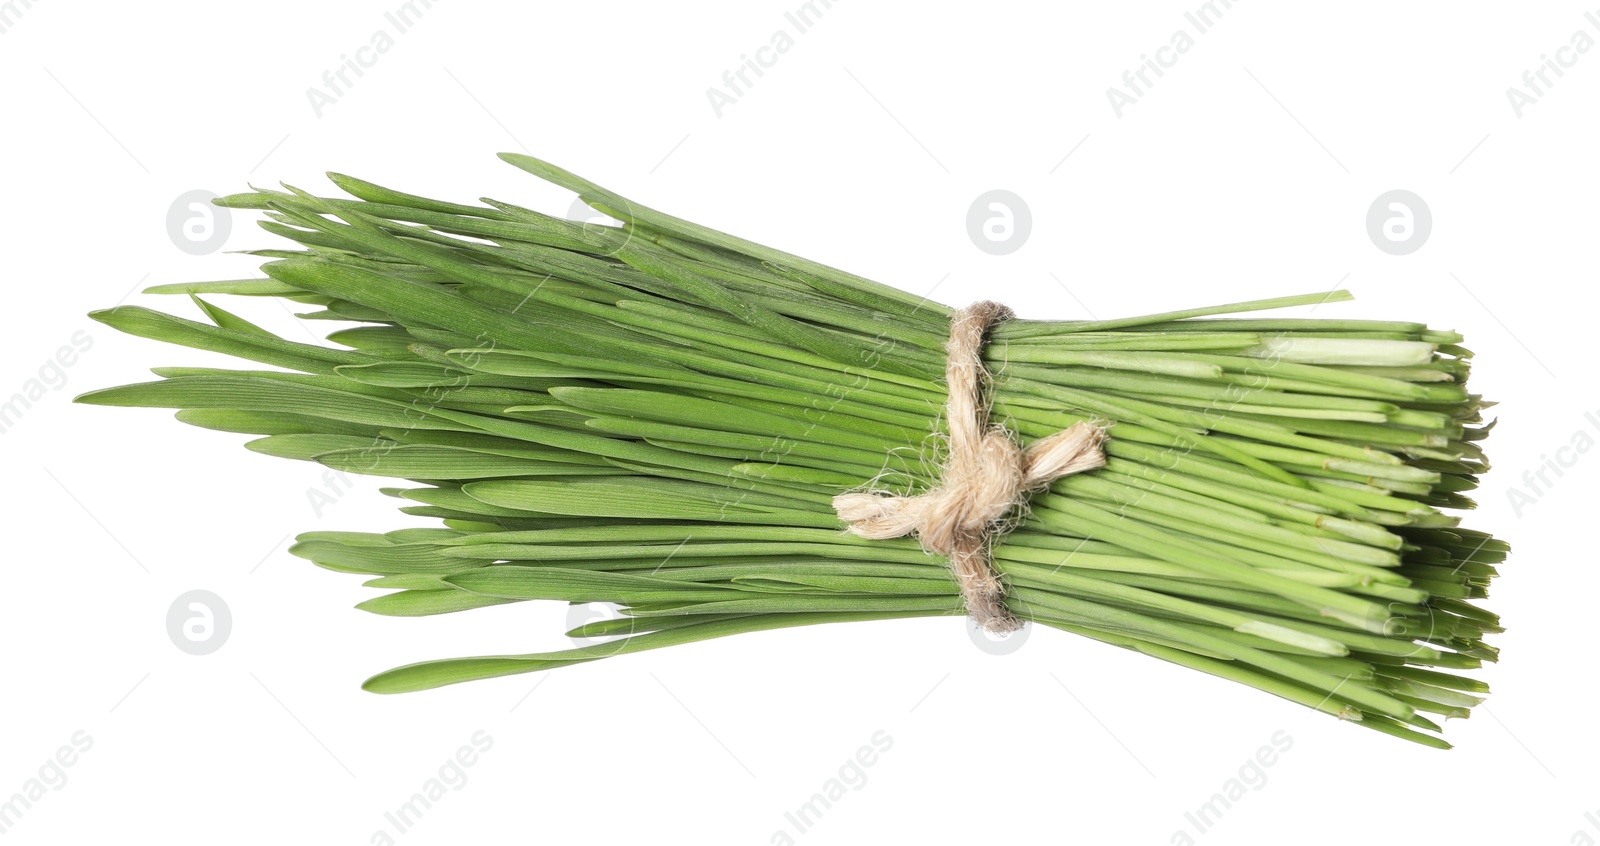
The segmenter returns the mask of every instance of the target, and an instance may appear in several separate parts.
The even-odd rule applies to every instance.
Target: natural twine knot
[[[1031,493],[1065,476],[1102,467],[1104,429],[1083,421],[1021,449],[1003,427],[990,425],[985,393],[990,379],[981,357],[986,336],[993,325],[1014,316],[1009,307],[983,300],[957,312],[952,321],[947,349],[947,421],[950,446],[936,486],[919,496],[904,497],[872,492],[845,493],[832,499],[837,515],[850,524],[847,530],[863,538],[884,539],[916,534],[925,550],[946,556],[961,589],[967,611],[983,629],[995,633],[1015,632],[1023,623],[1004,606],[1005,588],[989,561],[989,544],[1002,519]]]

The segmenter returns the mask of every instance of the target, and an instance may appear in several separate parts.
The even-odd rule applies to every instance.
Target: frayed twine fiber
[[[904,497],[869,491],[841,494],[832,500],[836,512],[853,534],[875,540],[916,534],[925,550],[946,556],[959,585],[969,615],[986,631],[1001,634],[1018,630],[1023,624],[1005,607],[1005,588],[989,560],[989,544],[1007,513],[1024,502],[1030,492],[1044,488],[1058,478],[1104,466],[1104,428],[1083,421],[1021,449],[1003,427],[990,425],[986,393],[989,375],[982,362],[982,349],[991,326],[1014,316],[1008,306],[983,300],[955,313],[946,347],[948,454],[935,487],[918,496]]]

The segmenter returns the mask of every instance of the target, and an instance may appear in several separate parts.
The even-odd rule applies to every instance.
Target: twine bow
[[[916,534],[925,550],[946,556],[959,585],[968,614],[985,630],[999,634],[1017,630],[1023,623],[1004,606],[1005,588],[989,560],[989,544],[1002,519],[1029,494],[1067,475],[1099,468],[1106,462],[1101,446],[1106,436],[1103,428],[1083,421],[1021,449],[1003,427],[990,425],[985,392],[990,377],[980,358],[990,327],[1013,316],[1011,310],[998,302],[982,301],[956,312],[946,346],[948,398],[946,408],[950,447],[936,486],[919,496],[905,497],[872,492],[845,493],[832,499],[835,510],[853,534],[875,540]]]

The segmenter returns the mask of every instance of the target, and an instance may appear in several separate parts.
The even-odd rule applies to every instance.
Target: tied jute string
[[[1062,477],[1103,466],[1105,431],[1092,423],[1081,422],[1021,449],[1004,427],[990,425],[986,392],[989,376],[981,357],[987,333],[994,325],[1013,316],[1012,310],[1001,304],[983,300],[955,313],[946,347],[948,454],[935,487],[918,496],[904,497],[869,491],[836,495],[832,505],[854,535],[876,540],[915,534],[927,551],[946,556],[960,587],[968,614],[984,629],[997,634],[1018,630],[1023,623],[1004,606],[1005,588],[989,561],[989,546],[1004,517],[1035,491]]]

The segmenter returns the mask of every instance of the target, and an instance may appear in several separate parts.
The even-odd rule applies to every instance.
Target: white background
[[[7,297],[0,400],[46,376],[55,384],[0,436],[8,533],[0,630],[0,800],[20,788],[80,729],[94,744],[6,833],[7,842],[366,843],[380,830],[402,843],[569,842],[577,838],[723,843],[991,842],[1311,842],[1558,843],[1600,841],[1592,612],[1595,453],[1559,452],[1572,465],[1547,491],[1522,478],[1577,437],[1600,440],[1593,365],[1599,47],[1583,54],[1518,117],[1505,92],[1581,31],[1600,39],[1582,4],[1236,4],[1199,36],[1184,3],[926,6],[839,0],[719,118],[706,92],[782,29],[797,0],[707,4],[438,2],[398,36],[382,2],[236,4],[15,1],[0,35],[0,213]],[[284,552],[293,533],[317,529],[385,530],[411,524],[369,479],[317,516],[306,493],[323,485],[320,467],[246,453],[242,437],[182,427],[161,411],[73,406],[77,392],[144,379],[151,365],[227,365],[221,358],[119,335],[84,315],[124,300],[194,316],[188,301],[130,293],[149,284],[253,275],[249,256],[184,253],[167,232],[168,207],[187,190],[227,193],[280,180],[324,192],[330,168],[429,196],[469,201],[483,194],[563,214],[572,199],[495,160],[499,150],[529,151],[656,207],[955,304],[990,296],[1034,317],[1099,318],[1347,286],[1359,297],[1315,316],[1418,320],[1463,331],[1479,356],[1473,386],[1501,402],[1490,473],[1471,521],[1516,545],[1490,603],[1509,623],[1489,705],[1448,727],[1450,753],[1417,748],[1217,679],[1044,629],[1007,657],[977,649],[954,618],[765,633],[415,695],[378,697],[357,688],[369,673],[422,658],[563,648],[564,606],[516,605],[439,618],[383,619],[350,608],[370,592]],[[168,605],[192,588],[214,591],[232,608],[232,637],[208,657],[180,653],[164,630]],[[997,187],[1025,198],[1034,221],[1030,241],[1005,258],[975,249],[964,227],[969,204]],[[1428,242],[1403,258],[1378,250],[1364,228],[1369,204],[1396,187],[1422,196],[1434,217]],[[801,835],[785,820],[879,730],[894,740],[860,785]],[[385,819],[481,729],[494,744],[403,836]],[[1281,730],[1293,745],[1206,834],[1185,820]],[[1181,29],[1196,43],[1118,118],[1105,93]],[[395,44],[318,117],[306,94],[382,29]],[[275,303],[225,303],[292,338],[304,333]],[[81,329],[93,343],[59,379],[45,363]],[[226,249],[274,245],[240,212]]]

